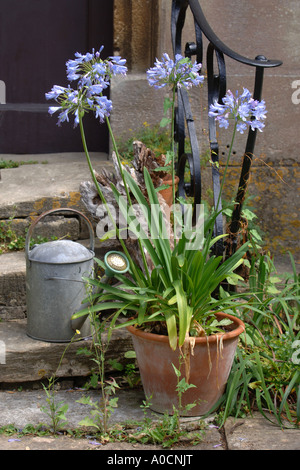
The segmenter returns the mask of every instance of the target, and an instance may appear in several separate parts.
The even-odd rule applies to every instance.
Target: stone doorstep
[[[55,209],[68,208],[77,210],[87,216],[93,224],[91,217],[81,200],[80,185],[82,181],[89,181],[91,177],[84,155],[80,154],[60,154],[48,155],[49,163],[45,165],[41,164],[41,159],[45,159],[47,155],[38,155],[32,159],[40,161],[35,165],[25,165],[18,168],[2,170],[0,182],[1,191],[0,222],[10,222],[12,228],[19,235],[24,235],[26,229],[35,217],[48,211]],[[56,220],[56,224],[50,224],[50,220],[43,219],[34,230],[36,234],[49,237],[53,235],[59,237],[65,236],[69,232],[72,239],[83,239],[89,237],[87,225],[80,216],[65,212],[64,217],[56,218],[60,213],[50,216]],[[98,172],[103,168],[109,171],[113,171],[113,165],[107,158],[106,154],[91,153],[91,157],[94,167]],[[12,158],[16,161],[18,156],[13,154]]]
[[[45,165],[40,164],[32,165],[25,165],[18,168],[2,170],[0,183],[1,191],[1,196],[0,219],[8,218],[12,215],[17,218],[40,214],[50,209],[66,207],[80,210],[84,208],[80,195],[79,188],[82,181],[91,180],[91,176],[87,163],[80,155],[72,154],[68,160],[63,156],[58,160],[52,155],[49,159],[49,164]],[[113,163],[107,160],[107,156],[97,157],[95,156],[92,160],[94,168],[99,172],[103,168],[113,171]],[[45,154],[41,156],[35,156],[45,158]]]
[[[62,378],[83,377],[90,375],[91,371],[94,366],[94,362],[88,357],[84,355],[77,355],[76,353],[79,348],[86,347],[91,347],[92,342],[91,338],[69,343],[53,343],[35,340],[27,336],[26,331],[26,320],[14,320],[16,321],[0,322],[0,383],[20,383],[38,381],[45,377],[51,377],[54,373],[58,377]],[[109,359],[114,359],[124,364],[124,355],[126,351],[133,349],[130,335],[125,327],[113,332],[106,355],[107,372],[113,372],[108,363]],[[59,368],[58,367],[63,354],[63,359]],[[104,334],[103,338],[104,342],[106,337]]]

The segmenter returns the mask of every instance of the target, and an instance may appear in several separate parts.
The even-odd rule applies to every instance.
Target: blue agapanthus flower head
[[[154,66],[147,71],[147,77],[149,85],[158,89],[166,86],[177,87],[184,87],[188,89],[194,85],[198,85],[204,81],[204,77],[199,74],[201,68],[201,64],[194,63],[188,58],[186,58],[179,54],[175,55],[175,60],[171,59],[167,53],[164,53],[161,60],[156,59]]]
[[[100,57],[103,47],[102,45],[98,51],[93,50],[84,54],[75,52],[75,58],[67,61],[66,65],[67,79],[71,82],[77,82],[77,87],[75,88],[54,85],[50,92],[45,94],[46,99],[54,99],[60,106],[49,106],[49,113],[52,114],[59,112],[57,125],[61,125],[64,122],[69,122],[69,114],[74,114],[74,126],[78,126],[79,120],[86,112],[93,111],[98,119],[103,122],[105,118],[110,116],[112,109],[112,102],[102,93],[109,87],[112,76],[119,75],[126,75],[127,70],[126,61],[119,56],[114,56],[104,60]]]
[[[246,131],[248,126],[253,130],[257,129],[261,132],[265,126],[264,122],[267,113],[264,100],[260,101],[253,99],[249,89],[244,88],[242,93],[239,95],[237,91],[235,95],[229,90],[228,90],[225,96],[222,100],[223,104],[221,104],[216,101],[210,105],[209,116],[215,118],[221,128],[228,128],[230,119],[234,119],[236,123],[236,130],[242,134]]]
[[[56,100],[59,96],[65,92],[65,87],[60,86],[56,85],[54,85],[50,92],[46,93],[46,99],[54,99]]]

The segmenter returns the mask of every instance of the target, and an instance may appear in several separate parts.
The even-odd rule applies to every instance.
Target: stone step
[[[84,153],[64,153],[62,154],[31,155],[13,155],[9,156],[1,155],[1,159],[8,159],[28,161],[36,161],[35,164],[22,165],[17,168],[2,169],[0,175],[0,192],[1,196],[0,213],[0,222],[5,224],[19,236],[23,236],[35,217],[52,209],[71,208],[82,212],[90,218],[81,200],[79,189],[81,182],[91,180],[90,172],[85,157]],[[63,217],[58,214],[42,221],[35,229],[35,235],[61,237],[69,233],[72,239],[84,238],[87,232],[85,225],[79,218],[70,213],[66,213]],[[108,159],[107,155],[102,153],[91,153],[92,164],[96,171],[100,172],[103,167],[113,172],[113,164]]]
[[[1,196],[0,219],[10,216],[13,207],[15,216],[22,216],[26,215],[32,211],[44,212],[43,207],[45,201],[52,200],[56,207],[60,207],[60,201],[67,203],[61,206],[64,207],[79,204],[78,194],[79,186],[81,182],[91,178],[90,172],[85,157],[84,153],[63,153],[61,154],[29,155],[11,155],[10,157],[15,161],[23,160],[28,162],[35,161],[36,163],[22,165],[16,168],[1,169],[1,176],[0,180]],[[99,153],[91,153],[91,159],[94,169],[99,172],[102,168],[113,169],[112,162],[108,160],[108,155]],[[1,155],[1,159],[8,159],[9,156]],[[52,209],[48,205],[45,210]]]
[[[91,177],[84,153],[63,153],[61,154],[33,155],[1,155],[2,160],[37,162],[19,166],[15,168],[1,170],[0,181],[0,192],[1,196],[0,211],[0,230],[3,223],[9,224],[10,229],[15,232],[17,237],[23,236],[35,217],[49,210],[63,208],[75,209],[85,214],[95,227],[90,215],[86,210],[81,200],[79,189],[81,181],[91,181]],[[26,305],[25,276],[26,272],[25,255],[23,251],[0,254],[0,320],[26,319]],[[61,216],[59,212],[44,218],[36,224],[32,233],[31,241],[36,242],[38,236],[48,239],[66,237],[89,246],[90,244],[88,227],[82,218],[71,212],[65,212]],[[113,166],[105,153],[91,153],[90,157],[94,168],[99,172],[104,167],[108,170],[113,171]],[[95,235],[95,255],[102,258],[107,251],[117,244],[108,242],[99,244]]]
[[[33,155],[1,155],[2,160],[26,161],[37,162],[10,169],[2,169],[0,175],[0,223],[8,223],[17,236],[23,236],[35,217],[49,210],[63,208],[72,208],[84,213],[91,220],[81,201],[79,189],[80,183],[91,179],[84,153],[65,153],[63,154]],[[40,380],[44,373],[47,377],[55,373],[61,357],[65,350],[67,343],[49,343],[29,338],[26,333],[26,263],[24,251],[0,254],[0,383],[17,383]],[[83,230],[84,225],[78,217],[66,213],[62,216],[57,215],[45,218],[34,229],[33,236],[40,236],[50,239],[54,236],[59,238],[69,234],[70,238],[88,246],[90,241],[85,239],[89,236],[88,230]],[[83,355],[76,356],[77,349],[83,345],[91,346],[91,339],[71,343],[68,347],[57,375],[63,377],[85,376],[89,374],[94,363]],[[114,333],[106,356],[122,361],[123,353],[132,346],[126,329]],[[91,153],[93,167],[99,172],[104,166],[108,171],[114,169],[106,154]],[[98,247],[96,239],[95,254],[102,258],[109,247],[104,244]]]
[[[40,381],[44,377],[50,378],[54,373],[57,378],[68,378],[85,377],[90,375],[92,369],[95,368],[95,363],[88,357],[82,354],[78,355],[76,353],[79,348],[86,347],[91,347],[92,339],[90,338],[68,343],[51,343],[33,339],[26,335],[26,320],[16,320],[12,321],[0,322],[0,384],[9,383],[15,384],[19,383]],[[109,359],[114,359],[124,365],[124,356],[125,352],[133,349],[131,338],[126,328],[121,328],[113,332],[106,355],[107,372],[113,371],[109,366]],[[104,335],[102,340],[106,341],[107,337]],[[61,360],[63,354],[63,360]]]
[[[29,338],[26,333],[27,319],[26,290],[26,266],[25,253],[19,251],[0,255],[0,383],[19,383],[40,380],[43,374],[48,377],[55,373],[63,353],[66,347],[66,343],[50,343]],[[69,345],[57,376],[67,378],[88,376],[94,363],[83,355],[77,356],[76,352],[78,348],[85,346],[90,347],[92,342],[90,338],[89,340],[77,341]],[[126,329],[114,331],[106,357],[114,359],[124,364],[124,353],[132,348],[131,340]],[[103,258],[105,252],[109,250],[107,246],[95,246],[95,252],[98,257]],[[82,243],[88,245],[90,240],[83,240]]]

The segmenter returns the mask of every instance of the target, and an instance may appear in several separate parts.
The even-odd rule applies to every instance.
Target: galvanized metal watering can
[[[88,305],[81,302],[88,297],[86,284],[82,277],[93,277],[94,235],[92,224],[85,215],[75,209],[61,208],[48,211],[39,216],[31,225],[27,234],[25,247],[26,263],[26,290],[27,312],[27,335],[35,339],[50,342],[70,342],[74,336],[78,339],[91,335],[90,325],[87,316],[72,320],[71,316]],[[34,228],[43,218],[53,213],[66,211],[81,215],[89,229],[90,245],[89,249],[79,243],[69,240],[58,240],[36,245],[30,250],[30,241]],[[76,336],[76,330],[81,332]]]

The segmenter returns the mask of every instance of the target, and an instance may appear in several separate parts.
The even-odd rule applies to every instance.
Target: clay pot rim
[[[232,339],[237,337],[245,331],[245,326],[243,321],[237,317],[223,312],[219,312],[214,315],[219,316],[230,319],[237,326],[233,329],[225,333],[219,333],[205,337],[195,337],[196,344],[204,344],[216,342],[222,337],[222,341]],[[169,337],[166,335],[161,335],[144,331],[131,325],[126,327],[130,333],[143,339],[163,343],[169,343]]]

